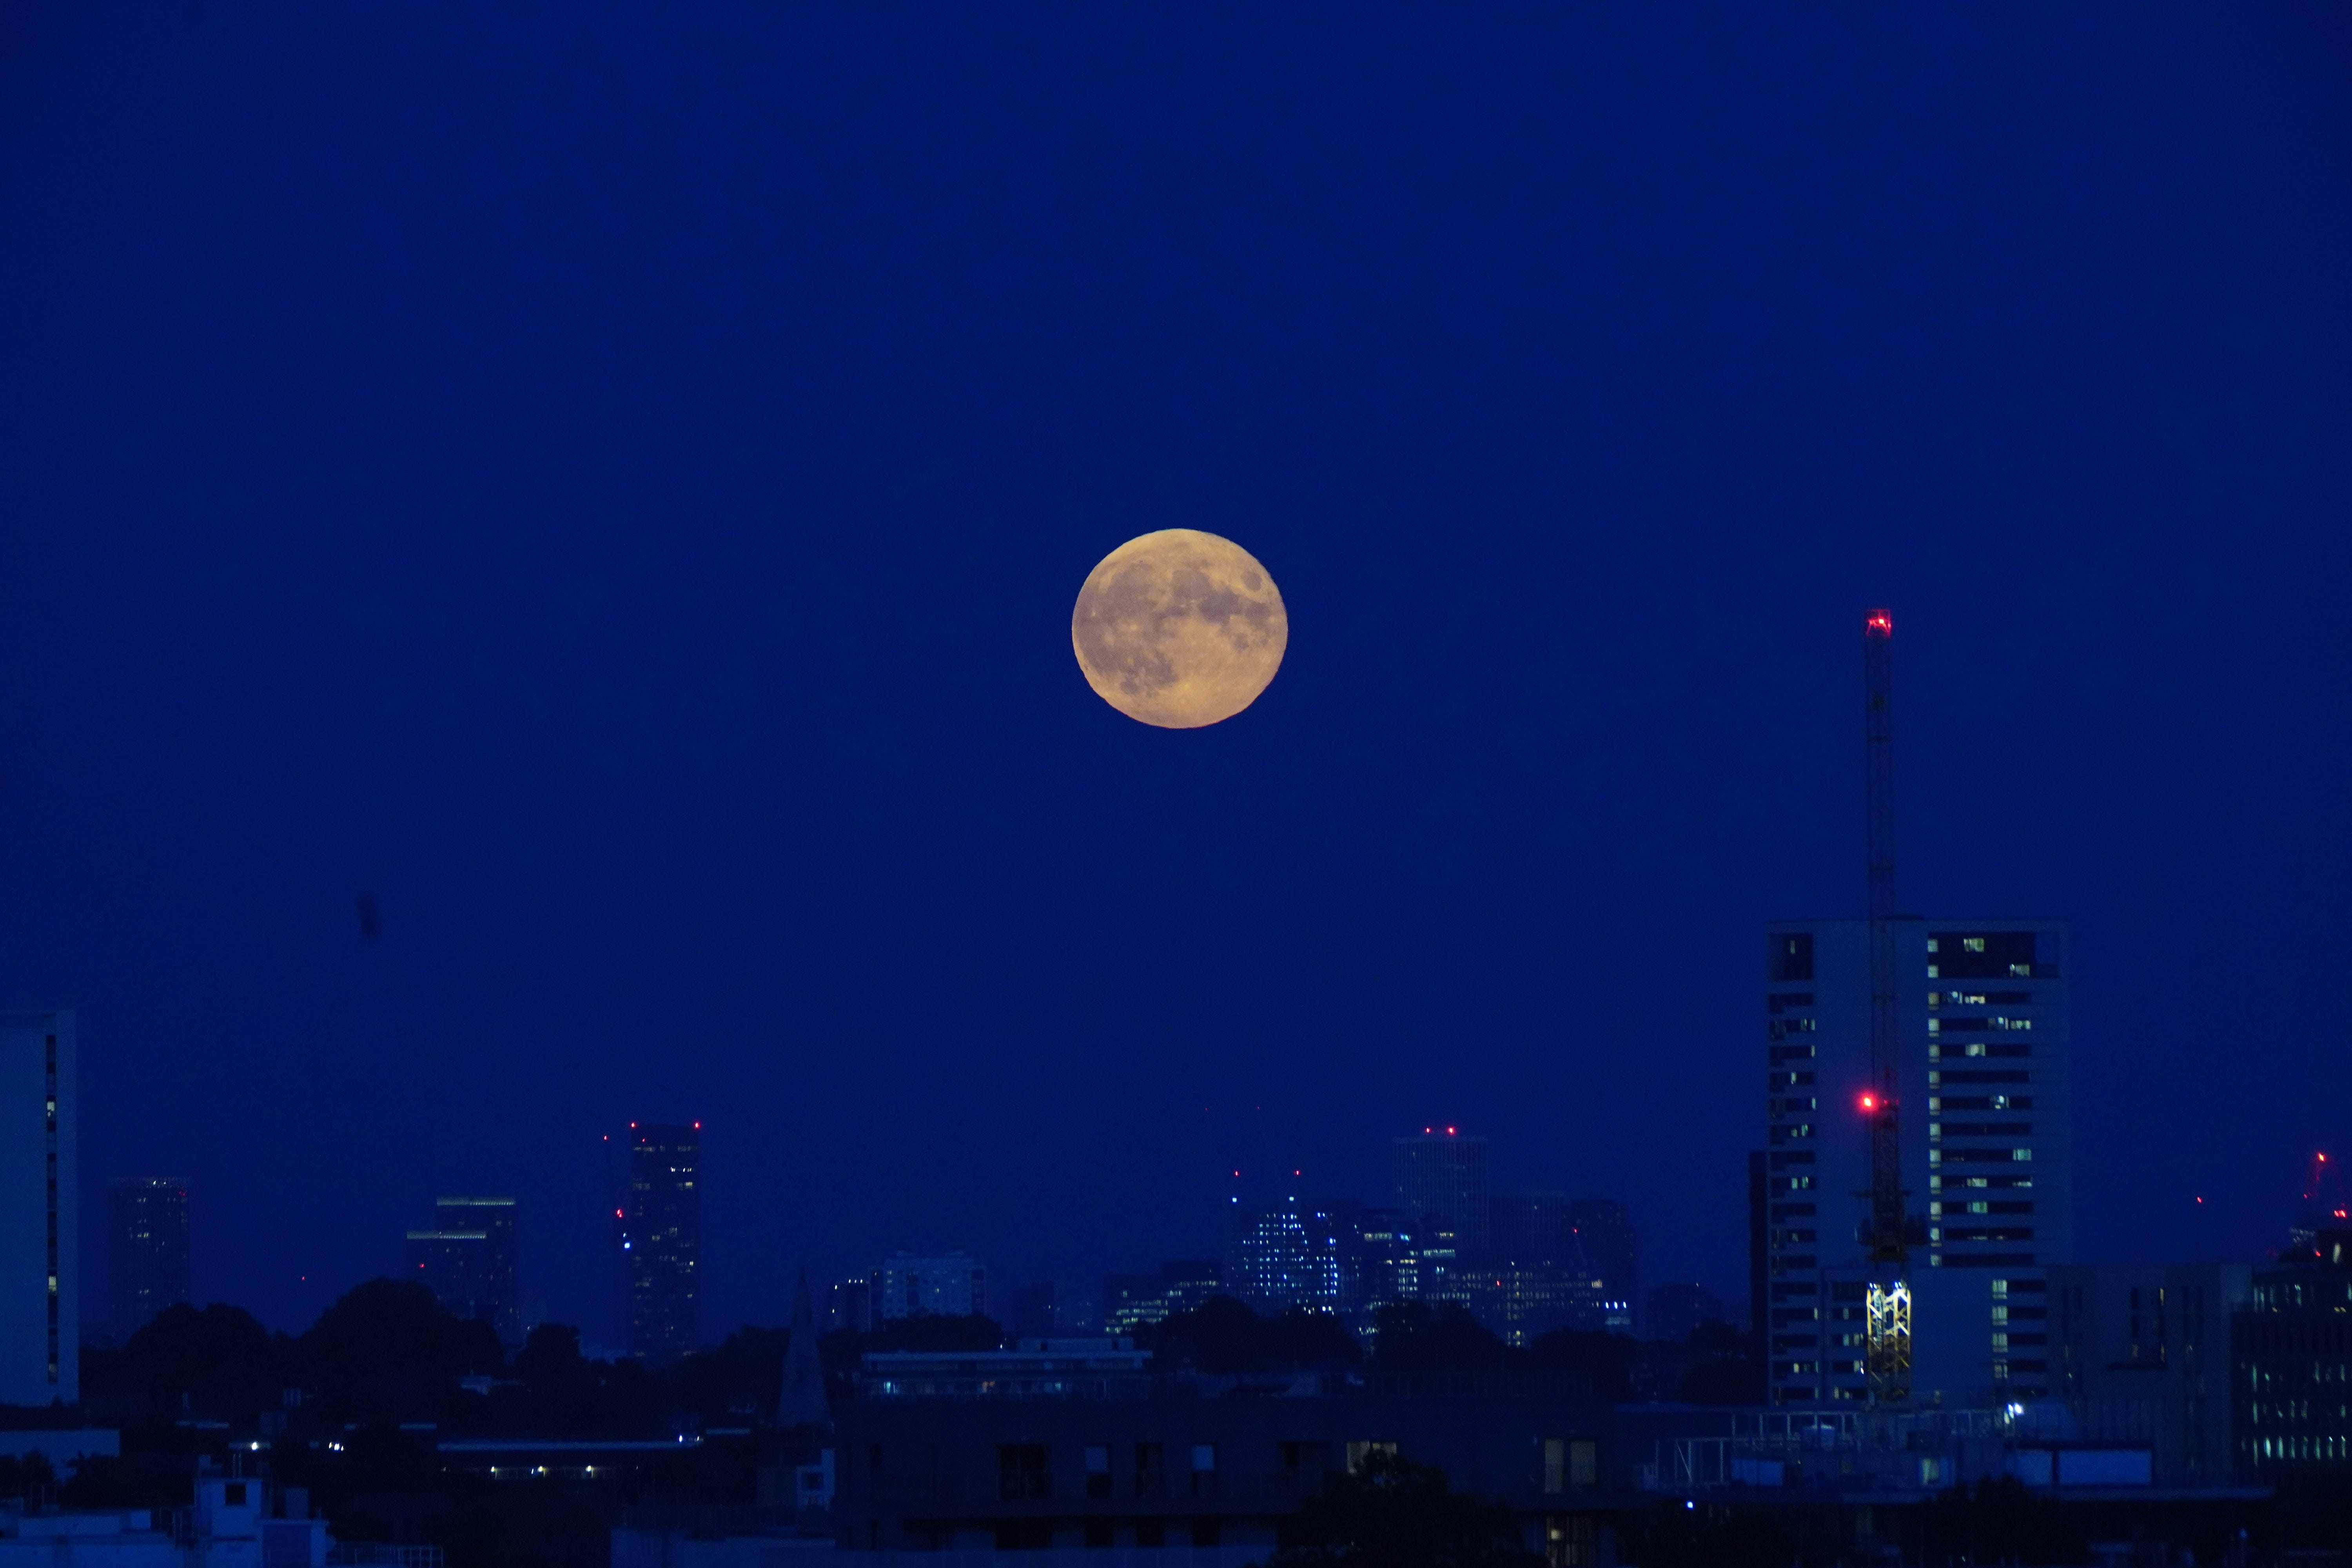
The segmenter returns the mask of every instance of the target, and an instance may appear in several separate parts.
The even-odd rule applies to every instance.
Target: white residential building
[[[1899,1100],[1903,1183],[1910,1227],[1913,1400],[1974,1406],[2046,1395],[2053,1385],[2047,1321],[2048,1267],[2073,1261],[2067,928],[2055,921],[1904,918],[1896,922]],[[1868,1397],[1864,1345],[1866,1294],[1873,1273],[1861,1241],[1869,1218],[1870,1041],[1869,922],[1860,920],[1778,923],[1767,928],[1767,1345],[1772,1401],[1780,1404],[1830,1404]]]

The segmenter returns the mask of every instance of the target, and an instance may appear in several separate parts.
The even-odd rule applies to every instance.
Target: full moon
[[[1140,722],[1166,728],[1197,728],[1228,719],[1249,706],[1274,679],[1286,647],[1287,621],[1281,595],[1263,566],[1243,548],[1217,534],[1175,528],[1149,533],[1120,545],[1096,566],[1083,584],[1072,617],[1072,638],[1078,663],[1090,687],[1111,706]]]

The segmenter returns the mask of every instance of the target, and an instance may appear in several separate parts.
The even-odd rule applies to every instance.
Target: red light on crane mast
[[[1859,1108],[1865,1112],[1874,1112],[1879,1102],[1874,1095],[1866,1093],[1860,1096],[1858,1100]]]
[[[1891,638],[1892,627],[1891,611],[1882,608],[1867,611],[1865,620],[1865,636],[1870,637]]]

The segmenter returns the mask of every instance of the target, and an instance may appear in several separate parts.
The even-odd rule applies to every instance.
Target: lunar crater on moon
[[[1245,709],[1270,682],[1286,648],[1287,621],[1280,594],[1260,563],[1238,544],[1216,535],[1192,530],[1165,530],[1131,540],[1105,558],[1085,580],[1073,615],[1072,637],[1078,662],[1090,686],[1113,707],[1143,722],[1170,729],[1213,724]]]

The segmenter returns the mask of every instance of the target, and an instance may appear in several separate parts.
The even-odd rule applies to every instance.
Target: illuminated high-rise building
[[[188,1184],[181,1178],[120,1178],[108,1183],[109,1280],[111,1329],[116,1343],[121,1345],[168,1307],[191,1303]]]
[[[79,1328],[76,1037],[72,1012],[0,1012],[0,1405],[36,1406],[78,1403]]]
[[[626,1352],[656,1364],[666,1363],[699,1348],[699,1262],[698,1122],[688,1124],[632,1123],[628,1135],[628,1186],[624,1210],[618,1216]]]
[[[1970,1405],[2044,1396],[2052,1386],[2047,1322],[2047,1268],[2073,1261],[2066,927],[2053,921],[1901,918],[1894,925],[1900,1149],[1912,1297],[1912,1400]],[[1766,1331],[1771,1398],[1780,1404],[1856,1402],[1869,1397],[1864,1341],[1872,1269],[1862,1241],[1870,1215],[1871,1054],[1869,921],[1831,921],[1770,925],[1767,943]]]
[[[1294,1308],[1337,1312],[1345,1308],[1350,1245],[1345,1220],[1328,1206],[1287,1197],[1257,1212],[1235,1210],[1229,1217],[1223,1269],[1223,1289],[1262,1310],[1279,1310]]]

